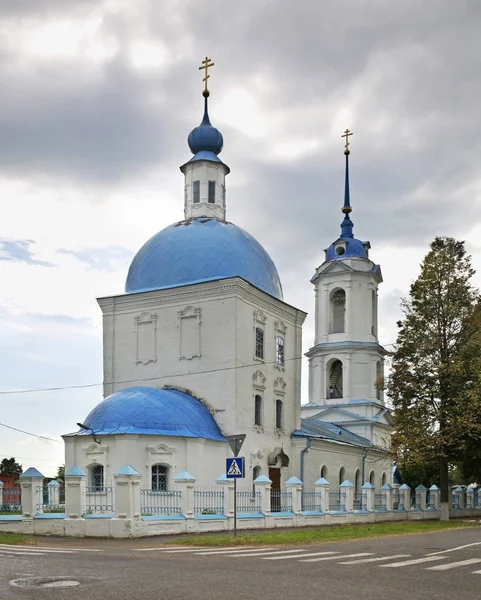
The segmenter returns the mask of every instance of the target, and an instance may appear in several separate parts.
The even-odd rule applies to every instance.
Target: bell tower
[[[351,212],[349,176],[349,137],[353,134],[347,129],[343,136],[345,140],[345,182],[343,212],[340,236],[325,251],[325,260],[317,269],[311,281],[315,289],[315,344],[306,354],[309,360],[309,403],[302,408],[302,417],[342,423],[344,427],[372,441],[378,437],[383,437],[381,431],[375,433],[372,426],[380,415],[389,412],[384,407],[383,376],[385,351],[378,341],[378,286],[382,281],[381,268],[369,259],[370,242],[355,239],[353,232],[354,225],[350,217]]]

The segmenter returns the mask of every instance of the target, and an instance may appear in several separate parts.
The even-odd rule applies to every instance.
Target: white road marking
[[[10,552],[8,553],[0,550],[0,556],[8,557],[21,556],[45,556],[45,555],[39,552],[25,553],[14,552]]]
[[[28,550],[22,548],[16,547],[10,547],[9,549],[1,547],[0,552],[5,553],[31,554],[35,553],[36,554],[40,553],[45,554],[56,554],[75,553],[75,551],[73,550],[56,551],[52,550],[44,550],[41,548],[37,548],[33,550],[28,549]]]
[[[434,570],[438,571],[447,570],[463,566],[474,564],[481,562],[481,558],[471,558],[473,559],[468,559],[461,561],[440,565],[435,565],[437,566],[427,568],[426,570]]]
[[[318,558],[302,559],[298,562],[315,562],[340,559],[348,558],[352,557],[352,558],[372,555],[374,553],[357,553],[355,554],[344,555],[338,556],[330,556]]]
[[[10,549],[15,548],[20,549],[23,551],[34,551],[36,552],[40,550],[42,551],[65,552],[65,551],[84,552],[102,552],[105,550],[99,549],[90,549],[64,548],[54,547],[32,546],[28,546],[5,544],[0,544],[0,549]]]
[[[161,550],[168,554],[183,553],[207,553],[205,554],[220,552],[231,551],[237,552],[241,552],[245,550],[258,548],[258,546],[254,546],[252,547],[241,547],[233,549],[230,547],[220,550],[217,547],[212,549],[200,547],[193,548],[177,549],[172,550],[163,548],[148,548],[136,549],[136,551]]]
[[[412,555],[402,554],[387,556],[372,558],[362,559],[350,561],[341,562],[337,564],[342,564],[351,565],[365,563],[376,562],[395,559],[402,558],[410,557]]]
[[[249,554],[247,555],[260,553],[276,549],[272,547],[273,548],[261,548],[245,550],[237,549],[231,549],[211,551],[204,551],[196,553],[202,555],[212,555],[221,554],[225,555],[234,554],[242,555]]]
[[[469,544],[449,549],[433,553],[427,554],[427,556],[433,556],[455,551],[461,550],[470,547],[478,545],[481,545],[481,542],[475,542]]]
[[[291,555],[293,554],[286,556],[272,556],[264,557],[263,560],[279,560],[295,558],[299,558],[299,555]],[[303,554],[302,556],[304,557],[311,556],[328,555],[339,554],[339,552],[334,552],[330,551],[332,552],[323,552],[311,553]]]
[[[251,556],[256,557],[267,555],[276,555],[285,554],[302,553],[306,551],[303,549],[299,549],[298,550],[294,550],[272,551],[267,551],[252,553],[236,554],[232,554],[228,556],[231,557],[247,557]]]
[[[442,560],[446,557],[442,556],[427,556],[427,557],[394,563],[382,565],[378,565],[382,568],[393,568],[406,566],[439,560]]]

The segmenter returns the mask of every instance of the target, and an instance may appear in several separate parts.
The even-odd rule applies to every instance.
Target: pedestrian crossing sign
[[[245,474],[244,473],[244,457],[237,457],[233,458],[226,458],[226,478],[231,479],[244,478]]]

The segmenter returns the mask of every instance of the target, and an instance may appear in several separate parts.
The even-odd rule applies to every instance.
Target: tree
[[[17,463],[14,457],[9,458],[11,459],[4,458],[0,463],[0,473],[7,474],[19,475],[24,471],[21,465]]]
[[[56,480],[59,481],[64,481],[65,473],[65,465],[60,465],[57,470]]]
[[[395,432],[393,436],[393,448],[397,452],[400,471],[404,470],[423,473],[429,483],[434,477],[441,487],[441,503],[449,502],[449,465],[461,458],[465,439],[472,439],[478,435],[471,420],[473,415],[467,396],[477,395],[479,377],[473,357],[479,355],[479,338],[476,334],[477,324],[475,318],[478,295],[471,282],[474,272],[462,242],[450,238],[436,237],[421,265],[421,272],[417,280],[411,285],[409,297],[401,302],[404,319],[398,322],[398,336],[396,348],[392,358],[392,370],[388,386],[389,394],[393,403]]]

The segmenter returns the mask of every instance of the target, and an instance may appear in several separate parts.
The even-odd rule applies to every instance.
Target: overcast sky
[[[0,0],[0,193],[2,212],[0,223],[0,390],[7,391],[95,384],[102,382],[101,314],[95,298],[121,293],[130,261],[142,244],[160,229],[183,218],[183,178],[178,168],[190,158],[186,135],[202,120],[202,75],[197,66],[207,54],[215,63],[210,81],[210,120],[224,133],[222,160],[229,165],[227,218],[253,234],[270,253],[280,273],[286,301],[310,313],[304,329],[304,351],[313,342],[313,290],[309,279],[323,259],[323,249],[338,237],[343,193],[343,129],[351,128],[351,196],[356,237],[372,242],[371,258],[382,266],[384,281],[380,288],[380,343],[394,343],[400,296],[405,296],[433,237],[444,234],[465,240],[475,268],[481,272],[480,176],[481,4],[476,0],[296,0],[245,0],[241,2],[181,0]],[[24,467],[33,465],[46,475],[54,475],[64,456],[60,435],[71,431],[103,397],[101,385],[86,388],[0,395],[0,423],[57,440],[51,441],[0,427],[0,458],[14,455]],[[304,402],[308,374],[304,367]]]

